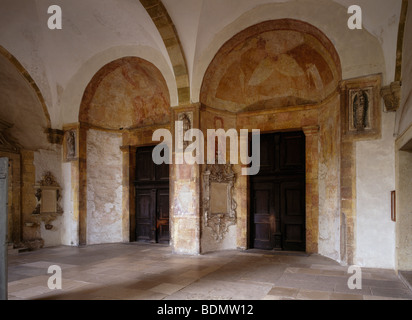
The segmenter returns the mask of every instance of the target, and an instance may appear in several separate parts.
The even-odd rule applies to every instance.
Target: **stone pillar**
[[[237,247],[244,250],[249,247],[250,222],[249,215],[249,193],[250,187],[249,185],[250,177],[246,175],[242,175],[242,169],[247,169],[248,165],[240,163],[240,150],[244,151],[249,150],[249,141],[248,136],[239,136],[239,164],[233,166],[236,175],[235,190],[236,199],[237,207]],[[248,156],[246,153],[244,156]]]
[[[21,189],[22,203],[22,217],[22,238],[23,242],[38,240],[41,238],[40,230],[40,226],[32,227],[27,227],[24,222],[31,222],[32,218],[32,214],[36,207],[37,202],[36,201],[34,185],[36,184],[35,177],[34,155],[34,151],[21,150],[21,159],[22,165],[21,169],[22,185]]]
[[[306,253],[318,253],[319,222],[319,199],[318,178],[319,156],[319,126],[310,126],[302,128],[306,138]]]
[[[8,158],[0,158],[0,300],[7,300],[8,294],[8,267],[7,263],[8,247],[7,234],[8,222],[7,215],[8,183]]]
[[[78,204],[79,230],[79,245],[87,245],[87,134],[88,128],[80,124],[78,131],[78,161],[77,159],[78,194],[77,201],[78,199]]]
[[[193,255],[200,254],[200,168],[200,164],[176,164],[176,157],[183,156],[176,151],[176,146],[173,151],[173,163],[170,168],[170,201],[171,207],[170,214],[171,236],[171,245],[174,252],[180,254],[188,254]],[[175,132],[175,121],[178,121],[180,115],[183,113],[187,114],[191,122],[191,129],[199,128],[199,105],[191,105],[191,106],[175,108],[173,114],[173,118],[172,129],[175,141],[176,136]]]
[[[133,183],[135,174],[136,166],[136,147],[126,146],[121,147],[122,155],[122,177],[122,185],[123,189],[122,194],[122,232],[123,242],[132,242],[136,240],[135,233],[130,231],[135,229],[135,213],[134,190],[134,185]]]
[[[88,128],[84,125],[78,123],[64,126],[66,139],[64,143],[63,154],[65,160],[71,163],[71,188],[73,205],[72,209],[73,213],[72,221],[78,226],[72,231],[75,232],[77,228],[77,235],[71,235],[71,243],[74,245],[86,245],[87,241],[87,134]],[[74,132],[74,144],[70,148],[70,153],[67,138],[69,132]]]
[[[341,224],[343,227],[341,231],[341,260],[350,265],[353,265],[356,251],[356,237],[355,239],[356,231],[356,172],[355,151],[355,147],[353,141],[347,140],[341,142],[341,191]]]

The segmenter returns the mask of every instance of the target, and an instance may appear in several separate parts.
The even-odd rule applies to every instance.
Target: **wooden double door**
[[[135,198],[136,204],[136,241],[156,243],[169,243],[170,238],[169,229],[169,165],[164,164],[160,165],[156,165],[152,159],[152,152],[154,147],[143,147],[137,149],[136,160]]]
[[[261,166],[259,174],[251,177],[250,193],[251,213],[251,247],[261,249],[295,251],[306,251],[306,234],[305,221],[306,215],[305,202],[305,135],[301,132],[261,134]]]

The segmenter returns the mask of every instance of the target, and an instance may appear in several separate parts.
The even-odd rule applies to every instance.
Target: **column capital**
[[[316,135],[319,133],[320,128],[317,124],[316,126],[307,126],[302,128],[305,135],[305,136],[309,136]]]

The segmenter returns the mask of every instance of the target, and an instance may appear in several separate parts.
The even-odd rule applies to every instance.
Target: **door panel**
[[[272,231],[274,227],[275,220],[274,203],[274,193],[273,184],[269,183],[254,183],[252,189],[252,195],[253,203],[252,207],[253,225],[252,239],[254,248],[266,249],[270,249],[273,247],[272,242]]]
[[[169,243],[169,237],[170,239],[169,232],[169,189],[158,189],[157,192],[157,238],[159,243]]]
[[[168,164],[157,165],[153,162],[152,157],[153,147],[137,148],[136,159],[136,178],[135,182],[136,196],[136,241],[167,243],[169,242],[169,166]]]
[[[306,212],[305,205],[305,135],[299,131],[291,133],[282,133],[266,134],[261,136],[261,155],[263,159],[263,168],[258,175],[250,177],[251,185],[250,191],[251,201],[251,247],[265,249],[305,251],[306,232],[305,227]]]
[[[153,194],[152,190],[138,189],[136,193],[136,241],[154,242],[156,240],[156,236],[153,229],[153,217],[154,209],[153,205],[154,203],[153,198]]]
[[[305,204],[304,202],[305,186],[303,182],[295,181],[297,182],[286,182],[281,184],[281,210],[282,232],[284,236],[283,242],[285,250],[304,251],[305,247],[306,234],[305,233]]]
[[[146,148],[139,148],[137,153],[136,162],[136,180],[140,182],[148,181],[152,181],[154,177],[154,169],[152,157],[152,148],[148,148],[144,147]]]
[[[291,134],[285,134],[281,136],[280,143],[280,168],[282,171],[291,170],[301,170],[305,168],[305,141],[303,133],[293,133]]]

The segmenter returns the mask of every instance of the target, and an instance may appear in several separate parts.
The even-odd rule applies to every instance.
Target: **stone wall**
[[[395,189],[395,156],[393,132],[394,126],[394,113],[385,113],[382,119],[382,139],[371,141],[362,141],[356,143],[356,178],[357,200],[356,204],[357,212],[357,241],[356,264],[367,267],[394,268],[395,248],[395,225],[391,220],[391,191]]]
[[[95,130],[90,129],[87,135],[87,244],[122,242],[122,154],[120,148],[122,144],[122,138],[121,134]]]
[[[402,62],[402,77],[401,98],[400,107],[397,113],[397,132],[399,135],[405,132],[412,124],[412,54],[410,54],[412,51],[412,6],[410,2],[407,14],[404,35],[404,40]]]
[[[16,244],[20,242],[21,238],[21,183],[20,156],[19,154],[0,151],[0,157],[6,157],[9,159],[9,163],[8,194],[8,242]]]
[[[319,137],[319,169],[318,176],[319,198],[319,253],[338,261],[340,257],[340,162],[340,125],[339,98],[336,97],[319,109],[319,124],[320,128]]]
[[[412,199],[411,195],[412,191],[412,136],[412,129],[408,129],[396,142],[396,258],[396,270],[412,271],[412,215]]]

